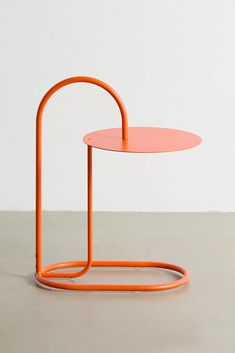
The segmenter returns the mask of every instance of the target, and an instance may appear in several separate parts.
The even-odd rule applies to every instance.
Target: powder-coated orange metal
[[[37,114],[36,141],[36,275],[35,273],[36,282],[44,286],[65,290],[112,291],[157,291],[175,288],[185,284],[189,279],[189,272],[183,268],[179,266],[167,263],[146,261],[93,261],[92,230],[92,146],[103,149],[124,152],[163,152],[191,148],[199,144],[201,140],[197,135],[178,130],[155,128],[128,128],[128,123],[126,109],[119,95],[107,84],[97,79],[83,76],[69,78],[62,81],[53,86],[44,96],[39,106]],[[88,245],[87,250],[87,261],[71,261],[49,265],[44,268],[42,264],[42,119],[45,106],[51,96],[58,90],[66,85],[79,82],[84,82],[93,84],[99,86],[108,92],[115,100],[119,107],[122,120],[122,128],[103,130],[86,135],[83,139],[87,146],[87,240]],[[157,284],[79,284],[65,282],[60,282],[54,279],[67,278],[76,278],[86,274],[91,267],[136,267],[161,268],[176,272],[180,275],[178,280],[173,282]],[[73,269],[83,267],[80,270],[57,272],[57,270]],[[168,133],[168,141],[165,140]],[[162,133],[167,135],[162,137]],[[156,138],[158,138],[158,142],[156,144]]]
[[[96,148],[112,151],[120,152],[139,153],[157,153],[178,151],[188,149],[196,146],[201,143],[201,138],[193,133],[181,130],[156,127],[128,127],[128,140],[123,140],[121,137],[121,128],[114,128],[95,131],[84,136],[83,140],[86,144]]]

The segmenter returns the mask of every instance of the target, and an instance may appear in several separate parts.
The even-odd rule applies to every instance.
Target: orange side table
[[[93,261],[92,232],[92,149],[97,148],[112,151],[130,153],[155,153],[177,151],[193,148],[201,143],[201,138],[193,133],[180,130],[155,127],[128,127],[128,121],[125,107],[120,97],[109,85],[95,78],[79,76],[66,79],[58,83],[47,92],[40,103],[37,114],[36,141],[36,272],[35,276],[36,282],[40,285],[57,289],[72,290],[107,291],[157,291],[175,288],[187,283],[189,279],[189,272],[180,266],[166,263],[151,261]],[[61,88],[67,85],[80,82],[85,82],[99,86],[108,92],[114,99],[118,105],[122,120],[122,127],[101,130],[92,132],[83,137],[83,141],[87,144],[87,195],[88,199],[87,208],[87,240],[88,244],[87,261],[72,261],[64,262],[48,265],[45,268],[42,263],[42,119],[45,106],[52,95]],[[79,277],[84,275],[89,271],[91,267],[145,267],[160,268],[178,273],[180,278],[175,281],[167,283],[149,284],[78,284],[63,281],[66,279]],[[73,268],[73,271],[65,271],[69,268]],[[82,266],[81,270],[75,270]],[[62,273],[56,270],[64,270]],[[63,282],[59,282],[62,277]]]

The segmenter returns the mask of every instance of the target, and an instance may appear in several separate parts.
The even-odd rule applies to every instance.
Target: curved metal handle
[[[127,141],[128,137],[128,122],[126,109],[121,99],[115,90],[110,86],[104,82],[95,78],[83,76],[76,76],[78,77],[74,77],[68,78],[59,82],[49,89],[47,93],[44,96],[39,105],[37,113],[37,129],[41,127],[42,117],[44,109],[47,103],[50,98],[56,91],[65,86],[74,83],[82,82],[83,83],[88,83],[96,85],[102,88],[108,92],[115,100],[118,105],[121,114],[122,122],[122,139]]]
[[[127,113],[124,104],[119,96],[114,89],[104,82],[94,78],[90,77],[82,76],[72,77],[64,80],[58,83],[48,90],[41,101],[37,113],[36,136],[36,270],[39,274],[42,270],[42,118],[44,109],[47,103],[50,98],[56,91],[65,86],[74,83],[82,82],[86,83],[90,83],[99,86],[108,92],[115,100],[119,107],[121,113],[122,121],[122,139],[127,141],[128,137],[128,126]],[[86,267],[79,273],[76,275],[81,275],[87,271],[91,265],[90,260],[90,256],[88,253],[88,262]]]

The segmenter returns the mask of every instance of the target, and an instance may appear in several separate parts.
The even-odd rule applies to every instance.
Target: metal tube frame
[[[147,261],[93,261],[92,224],[92,146],[87,145],[87,245],[87,261],[72,261],[53,264],[43,267],[42,262],[42,117],[45,106],[50,97],[59,89],[69,84],[79,82],[84,82],[94,84],[106,90],[115,100],[119,107],[122,120],[122,137],[123,141],[128,140],[128,123],[126,109],[121,99],[115,91],[108,85],[102,81],[89,77],[82,76],[78,77],[74,77],[61,81],[54,86],[45,94],[39,106],[37,114],[36,143],[36,272],[35,276],[36,282],[40,285],[57,289],[68,290],[106,291],[158,291],[176,288],[188,282],[189,278],[189,272],[183,268],[179,266],[167,263]],[[157,284],[83,284],[67,283],[51,280],[51,278],[76,278],[84,275],[93,267],[144,267],[161,268],[176,272],[180,274],[180,278],[173,282]],[[57,270],[72,268],[83,267],[83,270],[72,272],[54,272]]]

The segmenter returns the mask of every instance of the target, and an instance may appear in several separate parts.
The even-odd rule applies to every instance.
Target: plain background
[[[130,126],[156,126],[177,128],[192,131],[203,137],[203,144],[193,150],[176,153],[140,155],[112,153],[94,150],[94,210],[130,211],[235,211],[235,173],[233,152],[235,145],[235,67],[234,63],[235,45],[235,1],[200,0],[196,1],[180,0],[176,1],[96,0],[5,1],[1,0],[0,19],[1,46],[0,85],[1,104],[0,109],[1,129],[0,144],[1,178],[0,187],[0,210],[33,210],[35,198],[35,118],[37,107],[44,93],[55,83],[67,77],[81,75],[94,76],[108,83],[116,89],[126,104]],[[75,85],[60,90],[49,102],[44,117],[44,197],[43,208],[51,210],[86,210],[86,147],[81,140],[82,136],[92,130],[120,126],[121,122],[118,109],[110,96],[99,88],[85,84]]]

